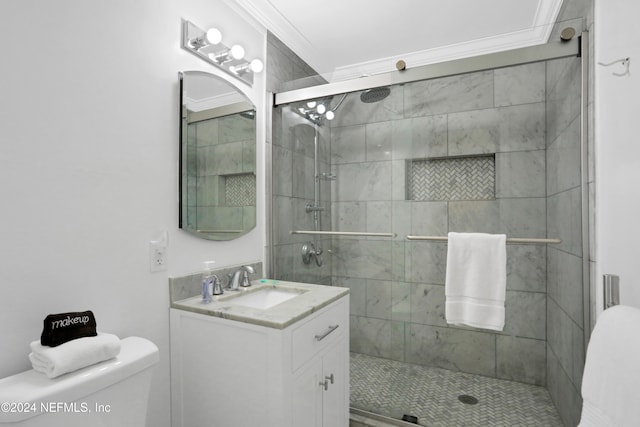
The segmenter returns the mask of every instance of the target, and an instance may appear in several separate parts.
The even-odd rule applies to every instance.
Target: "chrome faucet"
[[[236,270],[230,278],[228,286],[228,290],[239,290],[239,286],[242,287],[247,287],[251,286],[249,278],[249,274],[255,273],[254,269],[250,266],[242,266],[237,270]]]

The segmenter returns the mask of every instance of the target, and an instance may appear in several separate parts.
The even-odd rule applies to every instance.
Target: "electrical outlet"
[[[149,252],[150,272],[156,272],[163,271],[167,270],[167,248],[166,243],[157,241],[151,241],[149,245]]]

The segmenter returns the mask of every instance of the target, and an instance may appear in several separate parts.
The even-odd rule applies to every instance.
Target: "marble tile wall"
[[[303,243],[311,241],[319,248],[329,248],[330,240],[308,236],[290,234],[290,230],[313,230],[315,226],[312,214],[306,212],[305,206],[314,200],[314,140],[316,131],[314,125],[297,114],[289,107],[273,108],[272,114],[271,137],[272,180],[271,187],[271,233],[272,239],[270,275],[279,279],[322,284],[331,284],[332,258],[325,250],[322,256],[323,264],[319,268],[314,261],[308,265],[302,263],[301,248]],[[292,51],[272,34],[268,32],[267,41],[267,89],[273,92],[313,85],[321,83],[313,70]],[[320,172],[330,172],[329,145],[330,130],[321,126],[318,130],[320,154]],[[326,208],[319,216],[322,229],[330,228],[331,199],[329,181],[321,181],[320,204]]]
[[[391,96],[376,104],[360,104],[357,94],[348,95],[331,125],[331,168],[337,179],[331,186],[333,231],[396,232],[396,239],[356,238],[334,238],[330,245],[333,262],[333,284],[351,288],[351,350],[375,356],[542,385],[546,384],[546,250],[544,246],[518,245],[508,247],[508,276],[505,330],[501,333],[447,325],[444,312],[444,286],[447,245],[440,243],[405,241],[405,234],[445,235],[449,231],[502,233],[523,237],[545,237],[547,232],[546,211],[547,207],[546,150],[545,63],[524,66],[391,87]],[[490,200],[407,201],[406,160],[435,157],[488,155],[495,155],[495,198]]]
[[[583,289],[583,279],[581,173],[581,127],[580,104],[581,90],[580,61],[577,57],[549,62],[547,84],[547,215],[548,233],[562,239],[562,244],[549,246],[547,260],[548,282],[547,305],[547,346],[549,391],[565,425],[578,424],[581,407],[580,388],[585,355]]]
[[[583,261],[582,245],[588,243],[592,254],[595,247],[593,227],[593,203],[595,183],[594,171],[593,128],[591,123],[588,133],[589,144],[588,148],[589,164],[588,172],[590,217],[590,242],[583,242],[581,238],[581,210],[580,133],[581,129],[579,105],[581,90],[580,61],[572,59],[549,63],[547,79],[547,116],[548,124],[547,147],[547,191],[549,202],[547,217],[550,232],[562,234],[563,244],[549,249],[547,260],[548,278],[547,319],[548,326],[547,353],[548,360],[547,367],[548,388],[553,401],[565,425],[578,425],[582,404],[580,392],[585,353],[585,327],[588,331],[592,326],[584,324],[583,288],[592,277],[583,277]],[[556,26],[551,37],[555,37],[564,28],[571,26],[578,32],[589,31],[590,52],[593,52],[593,0],[568,0],[563,3]],[[593,77],[590,77],[588,99],[590,123],[593,116]],[[594,57],[590,54],[589,75],[593,76]]]

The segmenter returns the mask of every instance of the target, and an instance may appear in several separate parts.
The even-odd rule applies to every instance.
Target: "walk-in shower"
[[[585,206],[583,60],[579,55],[584,39],[541,46],[276,94],[272,155],[272,238],[270,272],[274,278],[350,287],[351,411],[427,425],[488,425],[498,417],[506,424],[525,424],[546,415],[545,425],[571,424],[579,411],[579,394],[584,352],[590,328],[589,307],[588,240],[582,221]],[[507,247],[506,329],[500,332],[448,325],[444,317],[444,277],[446,262],[446,235],[450,231],[504,233],[513,239]],[[331,110],[331,121],[321,115]],[[304,252],[322,252],[306,258]]]

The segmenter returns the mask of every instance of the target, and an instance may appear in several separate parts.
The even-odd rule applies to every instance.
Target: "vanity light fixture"
[[[214,53],[208,54],[209,58],[215,62],[220,65],[233,60],[239,60],[244,58],[245,52],[244,48],[240,45],[235,45],[230,48]]]
[[[263,62],[257,58],[250,61],[243,60],[245,54],[245,50],[241,45],[237,44],[230,47],[225,46],[222,42],[223,35],[218,29],[214,28],[204,31],[189,21],[183,19],[182,24],[182,48],[188,51],[229,74],[243,81],[251,86],[253,82],[253,74],[261,72],[264,68]]]

